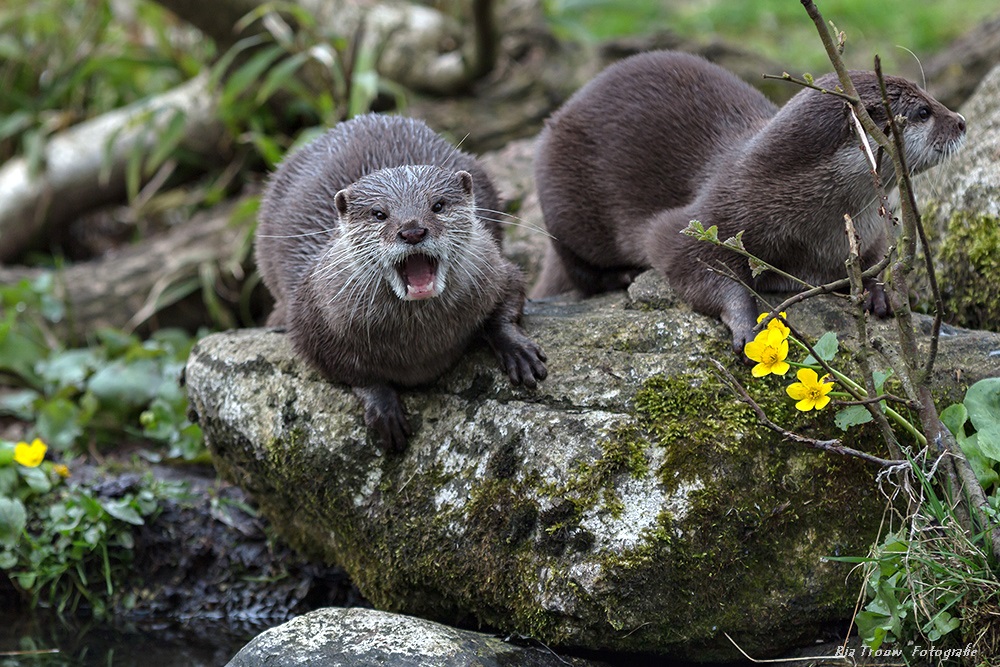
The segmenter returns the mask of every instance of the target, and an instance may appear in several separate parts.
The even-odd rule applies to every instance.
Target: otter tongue
[[[416,300],[430,298],[437,295],[435,288],[436,266],[427,256],[420,254],[413,254],[405,259],[402,269],[403,276],[409,298]]]

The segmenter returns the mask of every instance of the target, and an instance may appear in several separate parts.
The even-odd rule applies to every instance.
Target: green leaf
[[[123,499],[101,501],[101,504],[105,511],[113,517],[117,519],[133,525],[143,525],[144,521],[142,517],[136,509],[132,506],[130,498],[122,498]]]
[[[993,426],[1000,426],[1000,378],[989,378],[980,381],[971,386],[967,391],[964,403],[969,415],[970,420],[977,431]]]
[[[847,431],[850,427],[860,425],[872,421],[872,415],[865,406],[855,405],[849,406],[842,409],[835,414],[835,424],[842,430]]]
[[[98,364],[98,356],[93,349],[83,348],[60,352],[38,363],[36,368],[38,373],[46,384],[46,390],[50,395],[65,387],[73,387],[82,390],[86,379]]]
[[[83,432],[83,427],[80,410],[75,404],[65,398],[60,397],[44,403],[39,410],[36,425],[39,437],[55,450],[63,451],[70,447]]]
[[[891,369],[885,372],[881,371],[873,371],[873,382],[875,389],[877,395],[881,395],[883,392],[884,385],[887,379],[893,375],[893,371]]]
[[[817,341],[813,348],[820,359],[828,362],[832,360],[839,350],[839,342],[835,332],[828,331]],[[818,365],[818,361],[810,354],[802,363],[805,365]]]
[[[48,493],[51,489],[51,483],[46,473],[41,467],[31,468],[20,467],[19,472],[20,476],[30,489],[38,494]]]
[[[1000,425],[991,424],[979,429],[975,436],[978,441],[978,446],[983,455],[992,461],[993,466],[1000,461]]]
[[[941,639],[945,635],[959,628],[961,624],[960,619],[952,616],[948,611],[943,610],[937,614],[924,626],[923,631],[927,634],[928,638],[931,642],[935,642]]]
[[[887,634],[891,629],[891,616],[870,611],[862,611],[857,614],[854,620],[858,628],[859,637],[874,651],[879,649],[885,639]]]
[[[279,89],[285,86],[287,82],[293,79],[295,73],[310,56],[310,52],[299,52],[287,58],[273,67],[268,71],[263,83],[258,90],[255,100],[257,104],[263,104]]]
[[[37,391],[30,389],[24,389],[7,392],[0,395],[0,415],[7,415],[23,421],[34,421],[35,417],[35,403],[41,396]]]
[[[968,413],[964,404],[960,403],[956,403],[947,407],[940,413],[939,417],[942,422],[951,432],[959,443],[966,438],[965,428],[965,424],[968,419]]]
[[[973,470],[981,486],[987,490],[994,484],[1000,483],[1000,477],[994,467],[995,461],[985,455],[980,446],[980,433],[976,433],[958,441],[963,453]]]
[[[142,359],[129,363],[121,361],[113,363],[97,371],[89,380],[87,386],[88,391],[98,398],[102,405],[118,411],[126,412],[145,406],[155,398],[162,379],[159,363],[152,359]]]
[[[26,525],[27,516],[25,508],[22,502],[15,498],[0,497],[0,546],[7,547],[12,547],[16,545]]]
[[[220,106],[224,108],[232,107],[235,102],[245,91],[258,82],[261,76],[272,64],[276,60],[285,53],[283,48],[277,45],[272,45],[261,49],[256,53],[245,63],[227,77],[220,99]]]
[[[186,114],[180,109],[170,109],[171,116],[164,125],[156,128],[157,138],[152,153],[147,157],[144,167],[144,171],[147,176],[151,176],[177,149],[184,137],[186,125]]]

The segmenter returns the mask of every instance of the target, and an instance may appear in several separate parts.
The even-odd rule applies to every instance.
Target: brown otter
[[[869,164],[854,133],[849,108],[841,98],[809,89],[800,90],[780,111],[759,92],[729,72],[698,57],[674,52],[650,52],[629,58],[608,68],[571,98],[549,121],[540,138],[536,164],[539,198],[549,232],[555,237],[533,297],[549,296],[571,287],[587,295],[626,286],[640,269],[655,267],[696,311],[720,318],[732,330],[734,347],[741,352],[757,320],[753,295],[741,285],[708,269],[722,262],[755,290],[796,289],[770,272],[753,279],[746,261],[727,251],[679,233],[693,220],[718,227],[720,239],[745,231],[743,242],[750,252],[786,272],[816,283],[844,277],[848,247],[842,216],[851,213],[861,238],[863,265],[870,266],[884,255],[887,235],[877,209]],[[893,113],[905,116],[904,135],[908,165],[915,174],[932,166],[957,149],[964,139],[965,121],[904,78],[885,77]],[[886,122],[875,75],[869,72],[851,72],[852,80],[876,124]],[[871,281],[871,307],[879,316],[889,312],[883,291]],[[832,89],[838,85],[834,74],[817,78],[816,85]],[[885,159],[886,181],[892,183],[891,165]]]
[[[453,364],[477,335],[487,340],[512,382],[534,388],[546,375],[544,352],[518,326],[525,296],[521,271],[501,255],[501,229],[487,212],[498,208],[497,194],[485,172],[472,156],[459,151],[418,120],[370,114],[339,124],[286,159],[270,179],[261,202],[256,243],[257,262],[265,283],[277,302],[267,324],[286,327],[296,349],[329,379],[349,384],[364,405],[365,421],[391,450],[404,447],[410,429],[395,386],[415,386],[435,380]]]

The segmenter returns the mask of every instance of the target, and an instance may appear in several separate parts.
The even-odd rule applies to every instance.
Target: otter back
[[[638,269],[655,267],[663,273],[680,296],[699,312],[721,318],[732,330],[734,347],[740,352],[755,324],[757,309],[752,295],[739,281],[759,291],[799,287],[771,272],[753,277],[745,258],[680,233],[693,220],[716,227],[722,240],[742,232],[746,250],[781,270],[819,284],[844,277],[848,248],[843,216],[851,215],[861,238],[861,264],[868,268],[884,255],[887,229],[879,213],[871,166],[854,131],[850,107],[842,98],[810,89],[801,90],[779,111],[741,80],[698,58],[670,52],[642,54],[611,67],[571,99],[550,121],[540,145],[537,170],[542,208],[554,240],[535,295],[544,296],[567,282],[586,294],[625,286]],[[928,169],[958,149],[964,139],[966,122],[906,79],[885,77],[892,114],[902,115],[907,164],[913,173]],[[866,108],[878,124],[886,121],[878,85],[872,72],[849,73]],[[872,311],[881,316],[890,312],[879,281],[867,281]],[[884,184],[894,184],[891,166],[885,158],[880,168]],[[817,86],[836,89],[837,77],[829,74],[816,80]],[[738,280],[720,275],[720,269]]]

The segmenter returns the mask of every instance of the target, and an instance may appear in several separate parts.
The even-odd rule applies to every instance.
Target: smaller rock
[[[422,667],[429,665],[444,667],[498,667],[512,665],[527,667],[564,667],[571,664],[580,667],[599,667],[601,663],[558,655],[544,647],[517,646],[492,635],[457,629],[421,619],[364,608],[325,608],[301,616],[262,633],[252,640],[228,663],[227,667],[288,667],[304,665],[322,665],[326,667],[343,667],[379,665],[390,667]]]

